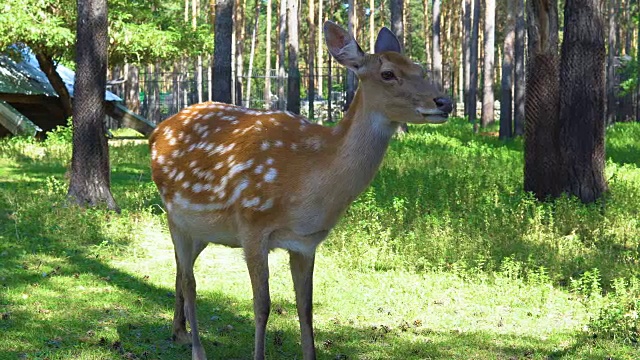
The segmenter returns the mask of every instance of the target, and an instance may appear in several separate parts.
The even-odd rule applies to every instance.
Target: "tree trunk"
[[[425,53],[425,64],[427,68],[431,68],[432,61],[430,56],[431,52],[430,37],[431,39],[430,25],[429,4],[429,0],[423,0],[423,36],[425,40],[424,55]]]
[[[470,55],[471,33],[471,27],[472,11],[471,0],[464,0],[464,5],[463,10],[464,14],[463,19],[463,59],[464,67],[463,71],[464,91],[463,103],[465,116],[470,116],[469,110],[470,106],[469,98],[470,94]]]
[[[566,190],[569,194],[577,196],[585,203],[594,202],[606,191],[607,187],[604,175],[605,155],[605,125],[603,116],[605,108],[605,46],[603,0],[567,0],[565,7],[565,29],[562,50],[562,60],[560,70],[560,81],[562,88],[560,95],[560,148],[566,168],[567,181]]]
[[[514,134],[521,137],[524,133],[525,123],[525,96],[526,90],[525,67],[525,36],[526,34],[524,12],[524,0],[515,0],[516,12],[516,21],[514,59],[515,64],[514,79]]]
[[[346,94],[344,110],[345,112],[348,110],[351,103],[354,97],[357,86],[357,79],[355,74],[352,70],[347,70],[346,83]],[[355,0],[348,0],[348,30],[351,35],[355,37],[356,22],[355,11]]]
[[[404,44],[402,43],[404,26],[403,23],[403,16],[404,0],[389,0],[390,9],[391,25],[391,30],[401,42],[401,49],[405,50],[404,49]]]
[[[480,0],[472,0],[472,22],[469,52],[470,61],[469,86],[469,120],[474,126],[474,131],[477,132],[476,114],[477,110],[477,100],[478,74],[478,54],[480,5]]]
[[[242,106],[242,97],[244,82],[244,61],[243,57],[244,53],[245,35],[245,18],[244,14],[246,7],[246,0],[237,0],[236,3],[237,8],[234,14],[234,19],[233,24],[235,27],[235,75],[232,81],[234,82],[235,90],[235,104]]]
[[[267,0],[266,7],[267,5],[266,18],[266,40],[265,74],[265,79],[263,95],[264,101],[264,109],[271,109],[271,58],[272,60],[271,51],[271,43],[272,21],[272,0]]]
[[[246,97],[246,107],[250,108],[252,107],[251,102],[253,68],[257,35],[258,28],[259,24],[260,6],[260,0],[256,0],[254,6],[255,14],[254,25],[252,33],[252,37],[250,54],[249,63],[248,75]]]
[[[527,5],[527,16],[530,20],[528,28],[529,42],[529,59],[527,63],[526,99],[525,108],[525,149],[524,190],[533,192],[539,200],[543,200],[549,197],[556,197],[560,195],[563,189],[562,160],[559,155],[558,132],[559,91],[558,54],[558,25],[557,0],[528,0]]]
[[[300,73],[298,64],[299,48],[299,5],[298,0],[288,0],[288,4],[287,8],[288,28],[289,29],[287,38],[288,42],[287,46],[288,50],[288,80],[287,84],[288,88],[287,93],[287,110],[296,114],[300,114]]]
[[[72,101],[68,90],[64,82],[56,70],[56,65],[51,56],[38,52],[35,55],[41,69],[45,74],[51,85],[58,95],[61,107],[64,112],[65,117],[69,117],[72,116]],[[106,79],[106,72],[105,77]]]
[[[286,97],[285,86],[285,51],[287,39],[287,2],[290,0],[280,0],[279,15],[279,23],[278,62],[278,110],[285,110]]]
[[[320,34],[317,35],[317,60],[316,64],[317,68],[318,86],[318,92],[320,97],[324,98],[323,87],[323,68],[324,64],[323,59],[323,37],[320,30]],[[317,18],[318,28],[322,29],[323,19],[323,4],[324,0],[318,0],[318,14]],[[322,118],[320,118],[320,122],[322,123]]]
[[[613,124],[616,120],[617,107],[616,84],[615,57],[617,54],[617,44],[616,21],[616,12],[619,11],[615,0],[608,0],[608,46],[606,86],[606,93],[607,97],[606,108],[606,124]]]
[[[233,0],[217,0],[216,7],[216,12],[214,46],[214,55],[213,86],[213,100],[231,104],[232,102],[232,75],[232,60],[231,55],[233,24],[232,16],[233,12]]]
[[[313,121],[315,120],[314,107],[314,101],[316,96],[315,87],[315,61],[316,51],[315,46],[316,32],[315,13],[314,0],[310,0],[308,4],[309,7],[308,12],[309,39],[308,46],[309,46],[308,55],[308,82],[309,80],[308,93],[309,119]]]
[[[432,54],[432,77],[434,82],[439,89],[443,88],[442,87],[442,56],[440,47],[441,25],[441,18],[440,14],[441,8],[441,0],[433,0],[432,3],[433,27],[432,38]]]
[[[369,17],[369,46],[370,44],[369,51],[370,53],[374,53],[375,41],[375,1],[373,0],[369,0],[369,10],[370,8]]]
[[[494,80],[495,40],[495,0],[485,0],[484,42],[483,81],[482,115],[481,126],[484,128],[495,121],[494,108],[494,95],[493,86]]]
[[[107,0],[87,0],[78,2],[77,38],[76,43],[76,73],[74,89],[73,126],[73,146],[70,183],[68,194],[69,200],[81,206],[96,206],[104,202],[109,210],[120,211],[110,191],[110,178],[109,153],[104,123],[106,112],[104,100],[105,94],[107,62],[108,31],[107,14]]]
[[[125,103],[128,108],[135,113],[139,113],[140,111],[139,81],[139,69],[137,65],[127,64],[126,66],[128,67],[127,76],[125,84]]]
[[[515,0],[507,0],[507,18],[505,30],[505,37],[503,47],[503,55],[501,83],[500,121],[500,128],[499,135],[500,139],[504,139],[511,138],[513,134],[512,120],[513,80],[513,62],[515,35],[515,21],[514,16],[515,4]]]

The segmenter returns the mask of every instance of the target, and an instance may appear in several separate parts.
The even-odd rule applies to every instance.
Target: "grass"
[[[607,176],[611,190],[600,204],[586,206],[568,198],[541,204],[522,191],[522,144],[520,140],[505,144],[493,137],[472,134],[468,125],[458,119],[444,126],[413,127],[410,133],[393,142],[382,168],[372,185],[354,204],[319,251],[315,274],[314,313],[319,359],[638,359],[640,291],[640,124],[618,124],[608,130]],[[43,143],[22,139],[0,140],[0,359],[189,359],[190,349],[170,342],[174,275],[173,251],[159,197],[150,179],[147,145],[129,141],[111,143],[112,191],[123,211],[119,215],[99,209],[84,210],[66,205],[66,171],[70,156],[68,130],[62,129]],[[253,328],[250,282],[239,251],[210,245],[196,265],[199,298],[198,311],[204,345],[211,359],[251,359]],[[298,324],[286,253],[276,250],[270,257],[273,309],[268,328],[268,356],[272,359],[300,359]]]

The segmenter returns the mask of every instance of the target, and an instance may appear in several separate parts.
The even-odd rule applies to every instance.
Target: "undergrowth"
[[[640,332],[640,124],[618,124],[608,129],[606,174],[610,190],[599,203],[587,205],[568,197],[542,203],[522,190],[523,166],[522,139],[504,143],[490,136],[473,134],[468,124],[461,120],[453,120],[448,125],[411,127],[409,133],[393,142],[381,169],[371,185],[349,209],[320,251],[340,268],[372,274],[397,271],[415,274],[445,273],[474,284],[515,284],[544,299],[555,288],[564,289],[580,300],[589,315],[585,330],[589,336],[637,344]],[[131,252],[144,251],[133,246],[152,223],[165,224],[160,199],[150,178],[148,146],[143,143],[124,143],[110,148],[113,191],[123,212],[118,216],[101,209],[77,210],[66,203],[67,180],[64,175],[71,157],[71,130],[62,126],[41,142],[26,138],[0,140],[0,173],[4,179],[0,184],[0,258],[3,262],[0,278],[8,279],[38,251],[60,252],[69,257],[137,257]],[[49,275],[61,265],[61,260],[41,260],[40,271]],[[59,239],[61,234],[71,234],[67,240],[56,243],[48,240]]]

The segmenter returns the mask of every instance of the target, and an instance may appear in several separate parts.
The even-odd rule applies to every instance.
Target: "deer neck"
[[[335,130],[338,138],[338,143],[336,157],[331,166],[334,174],[343,180],[342,196],[349,198],[354,198],[367,187],[377,172],[393,134],[397,131],[398,124],[390,121],[377,108],[376,104],[367,104],[367,96],[362,90],[358,89],[349,110]]]

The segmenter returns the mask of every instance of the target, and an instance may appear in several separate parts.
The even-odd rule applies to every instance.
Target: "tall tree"
[[[442,88],[442,57],[440,40],[441,32],[441,18],[440,14],[441,8],[441,0],[433,0],[432,3],[433,26],[432,37],[432,62],[432,77],[437,87]]]
[[[617,38],[616,13],[620,10],[616,0],[607,0],[608,18],[608,51],[606,71],[606,93],[607,97],[606,106],[606,123],[611,124],[615,122],[617,109],[616,82],[615,61],[617,53]]]
[[[320,30],[318,35],[317,33],[317,60],[316,64],[317,66],[318,88],[318,92],[322,98],[323,96],[323,69],[324,65],[323,56],[323,37]],[[317,23],[319,24],[320,28],[324,22],[323,19],[324,12],[323,11],[323,6],[324,0],[318,0],[318,10]],[[330,96],[330,90],[329,93]],[[319,120],[322,121],[322,119]]]
[[[280,0],[279,13],[279,24],[278,31],[279,35],[278,44],[278,109],[285,110],[286,97],[285,88],[285,66],[286,62],[285,60],[286,54],[285,52],[287,40],[287,16],[288,0]]]
[[[495,0],[485,0],[484,36],[484,50],[483,73],[483,86],[482,109],[482,117],[481,124],[484,128],[495,121],[494,114],[494,95],[493,86],[494,80],[495,40],[495,15],[496,11]]]
[[[308,53],[308,101],[309,110],[308,108],[309,119],[314,120],[315,118],[314,110],[315,90],[315,59],[316,55],[315,46],[316,31],[315,14],[315,8],[314,4],[315,0],[310,0],[308,3],[308,16],[309,36],[310,40],[308,43],[309,48]]]
[[[477,100],[478,74],[478,45],[480,9],[480,0],[472,0],[472,22],[469,51],[470,62],[469,83],[470,81],[469,90],[469,121],[474,124],[474,131],[477,131],[476,115],[477,107]]]
[[[347,70],[346,87],[346,95],[344,111],[348,109],[354,97],[357,85],[357,78],[355,74],[352,70]],[[348,30],[351,35],[356,38],[356,0],[348,0]]]
[[[212,86],[215,90],[213,93],[213,100],[226,103],[232,103],[232,59],[231,54],[233,26],[233,0],[217,0],[216,4],[214,61],[213,82]]]
[[[106,82],[108,35],[107,8],[107,0],[79,0],[77,4],[78,14],[76,48],[76,74],[74,88],[75,105],[73,109],[73,148],[71,166],[71,175],[68,196],[71,200],[82,206],[95,206],[104,202],[110,210],[120,211],[110,191],[110,177],[109,154],[104,122],[106,113],[104,99]]]
[[[559,155],[558,132],[559,98],[558,14],[557,0],[528,0],[527,7],[529,49],[528,52],[525,111],[526,118],[525,125],[525,147],[524,190],[533,192],[537,198],[543,200],[549,197],[558,197],[564,188],[561,179],[564,179],[562,163]]]
[[[375,38],[375,1],[373,0],[369,0],[369,52],[374,54]]]
[[[288,50],[288,61],[287,104],[287,110],[296,114],[300,114],[300,73],[298,65],[299,47],[299,0],[288,0],[287,12],[288,24],[287,48]]]
[[[605,99],[605,67],[604,0],[567,0],[564,13],[565,27],[560,70],[560,83],[562,87],[560,94],[560,148],[566,168],[567,181],[565,190],[570,194],[579,197],[583,202],[588,203],[597,200],[607,188],[604,172],[605,158],[605,125],[604,121]]]
[[[271,43],[272,21],[272,0],[267,0],[266,5],[266,28],[265,51],[266,55],[265,60],[265,79],[263,95],[264,101],[264,108],[269,109],[271,105],[271,58],[272,60],[271,51]]]
[[[430,53],[431,55],[431,47],[430,43],[431,33],[429,7],[429,0],[423,0],[423,36],[425,40],[424,47],[425,61],[426,65],[430,68],[432,63]]]
[[[245,12],[247,0],[236,0],[233,22],[235,29],[235,42],[234,47],[235,51],[233,59],[235,62],[235,76],[232,76],[233,86],[234,91],[233,95],[236,105],[242,105],[242,96],[244,83],[243,79],[244,71],[244,56],[245,34],[246,31],[245,26]]]
[[[471,32],[472,8],[472,0],[464,0],[463,13],[463,79],[464,85],[463,96],[464,116],[470,116],[469,111],[470,106],[469,102],[470,84],[470,70],[471,72],[470,64],[471,60],[470,56]]]
[[[513,64],[515,33],[515,21],[514,16],[515,4],[515,0],[506,0],[507,4],[507,14],[503,47],[503,54],[501,84],[500,130],[498,136],[502,139],[511,138],[513,133],[512,121],[513,81]]]
[[[259,24],[261,3],[260,0],[256,0],[254,4],[254,24],[252,32],[251,48],[250,52],[249,65],[247,76],[248,75],[245,106],[248,107],[252,107],[251,102],[252,89],[253,69],[253,65],[255,56],[256,42],[258,34],[257,35]]]
[[[389,0],[391,21],[391,30],[401,42],[401,46],[404,51],[405,44],[401,41],[404,37],[404,25],[403,20],[404,4],[404,0]]]
[[[519,136],[524,135],[525,121],[525,98],[526,90],[525,67],[525,20],[524,13],[525,11],[524,0],[515,0],[516,12],[516,19],[514,59],[515,64],[514,73],[514,135]]]

